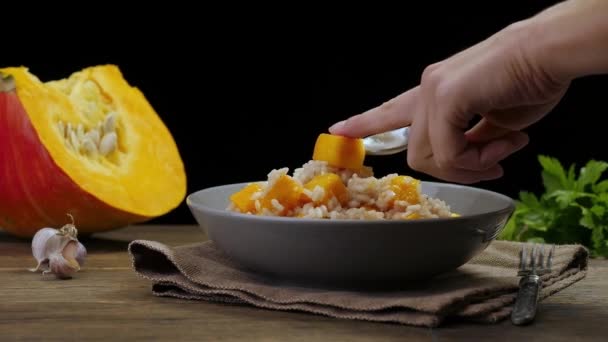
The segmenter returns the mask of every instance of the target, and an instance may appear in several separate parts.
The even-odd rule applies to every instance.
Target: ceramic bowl
[[[462,185],[432,182],[422,182],[422,192],[445,201],[461,217],[434,219],[402,220],[333,220],[256,216],[226,211],[230,196],[248,183],[232,184],[207,188],[191,194],[187,197],[187,204],[196,220],[214,244],[243,269],[278,279],[310,284],[361,285],[393,283],[427,279],[458,268],[487,247],[497,236],[504,227],[514,209],[514,200],[504,195],[483,189]]]

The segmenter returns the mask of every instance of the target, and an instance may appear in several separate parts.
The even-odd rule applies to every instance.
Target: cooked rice
[[[255,212],[245,212],[249,214],[272,216],[284,216],[306,218],[343,219],[402,219],[447,217],[454,216],[449,207],[444,201],[421,193],[418,187],[418,203],[409,203],[404,200],[395,200],[396,193],[391,190],[391,182],[398,174],[390,174],[380,178],[374,177],[372,168],[366,166],[359,170],[340,169],[333,167],[322,161],[311,160],[293,171],[292,178],[298,185],[302,186],[317,176],[329,173],[334,173],[340,177],[346,187],[349,199],[342,205],[334,195],[326,203],[318,204],[325,195],[324,187],[316,186],[311,190],[303,189],[303,195],[310,200],[298,207],[290,208],[275,198],[270,199],[271,207],[263,207],[262,201],[282,175],[288,175],[289,169],[285,168],[276,169],[269,172],[267,181],[260,182],[261,190],[252,194],[249,200],[254,201]],[[227,210],[240,211],[232,202]],[[411,177],[405,177],[409,181],[415,181]]]

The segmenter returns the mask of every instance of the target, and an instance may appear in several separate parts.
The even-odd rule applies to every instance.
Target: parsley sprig
[[[608,168],[608,163],[603,161],[590,160],[577,172],[575,164],[571,164],[567,170],[562,165],[558,159],[549,156],[539,155],[538,159],[542,168],[542,179],[545,191],[538,196],[528,191],[521,191],[516,202],[516,209],[499,238],[506,240],[524,241],[561,244],[580,243],[588,248],[592,257],[608,257],[608,179],[602,180],[602,175]]]

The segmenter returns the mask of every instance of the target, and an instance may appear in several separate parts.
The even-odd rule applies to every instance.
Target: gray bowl
[[[425,280],[457,268],[485,249],[498,235],[514,210],[514,201],[506,196],[482,189],[461,185],[431,182],[422,182],[422,192],[445,201],[450,205],[453,212],[461,213],[462,217],[437,219],[422,219],[405,221],[391,220],[328,220],[255,216],[226,211],[230,196],[248,183],[243,183],[212,187],[190,194],[187,198],[187,204],[196,220],[215,244],[241,268],[288,282],[312,284],[345,286],[367,286],[375,284],[395,284],[417,280]]]

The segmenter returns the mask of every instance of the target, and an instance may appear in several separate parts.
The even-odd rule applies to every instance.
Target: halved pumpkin
[[[90,233],[118,228],[133,223],[142,222],[165,214],[177,207],[186,196],[186,174],[180,154],[172,135],[140,90],[128,84],[118,67],[113,65],[102,65],[83,69],[62,80],[42,82],[25,67],[0,68],[0,227],[17,236],[30,237],[39,229],[46,226],[61,226],[68,220],[67,213],[74,217],[79,232]]]

